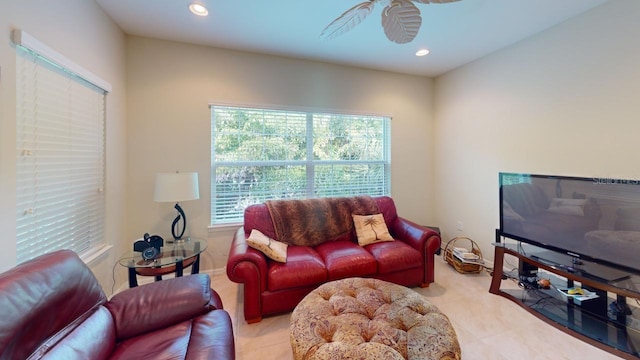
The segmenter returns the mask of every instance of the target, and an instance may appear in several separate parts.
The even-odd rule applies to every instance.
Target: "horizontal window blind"
[[[104,125],[105,113],[105,92],[39,55],[18,47],[16,60],[17,76],[17,195],[17,261],[21,262],[58,249],[71,249],[80,254],[105,243],[104,234],[105,201],[104,197],[105,141]]]
[[[290,199],[363,195],[390,195],[390,118],[386,117],[275,110],[213,105],[211,109],[212,173],[211,224],[219,224],[241,222],[245,207],[271,199]]]

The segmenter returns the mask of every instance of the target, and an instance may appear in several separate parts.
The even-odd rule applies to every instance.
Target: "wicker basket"
[[[464,274],[475,273],[480,273],[483,267],[481,264],[471,263],[462,261],[453,254],[453,249],[457,247],[463,247],[469,250],[469,245],[471,246],[470,251],[479,257],[480,262],[483,262],[482,254],[476,242],[467,237],[455,237],[446,244],[444,251],[444,255],[446,262],[452,266],[457,271]]]

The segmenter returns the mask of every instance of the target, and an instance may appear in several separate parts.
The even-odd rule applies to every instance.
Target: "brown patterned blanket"
[[[379,210],[374,199],[369,196],[355,196],[357,197],[308,199],[300,200],[270,200],[265,202],[271,216],[276,234],[276,240],[292,245],[313,246],[335,239],[342,235],[353,232],[354,228],[352,214],[359,215],[378,214]]]

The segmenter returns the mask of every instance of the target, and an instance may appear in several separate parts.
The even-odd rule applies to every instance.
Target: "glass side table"
[[[200,254],[206,250],[208,241],[200,239],[190,238],[189,239],[170,242],[165,241],[165,246],[161,247],[159,253],[154,259],[146,260],[142,258],[141,252],[133,251],[126,254],[119,260],[119,264],[128,268],[129,286],[134,287],[138,286],[137,279],[137,275],[146,276],[154,276],[156,281],[162,280],[162,276],[167,274],[174,273],[176,277],[183,276],[183,271],[185,267],[192,266],[191,270],[191,274],[195,274],[199,273]]]

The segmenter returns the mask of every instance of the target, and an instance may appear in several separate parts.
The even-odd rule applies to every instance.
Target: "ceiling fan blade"
[[[350,30],[362,22],[373,10],[375,3],[372,1],[365,1],[353,7],[345,12],[326,27],[319,36],[327,39],[332,39]]]
[[[460,1],[462,0],[412,0],[415,2],[425,4],[442,4]]]
[[[420,14],[420,10],[409,0],[393,0],[390,5],[385,8],[382,13],[382,23],[385,34],[391,41],[400,44],[411,42],[417,35],[421,25],[422,20]]]

